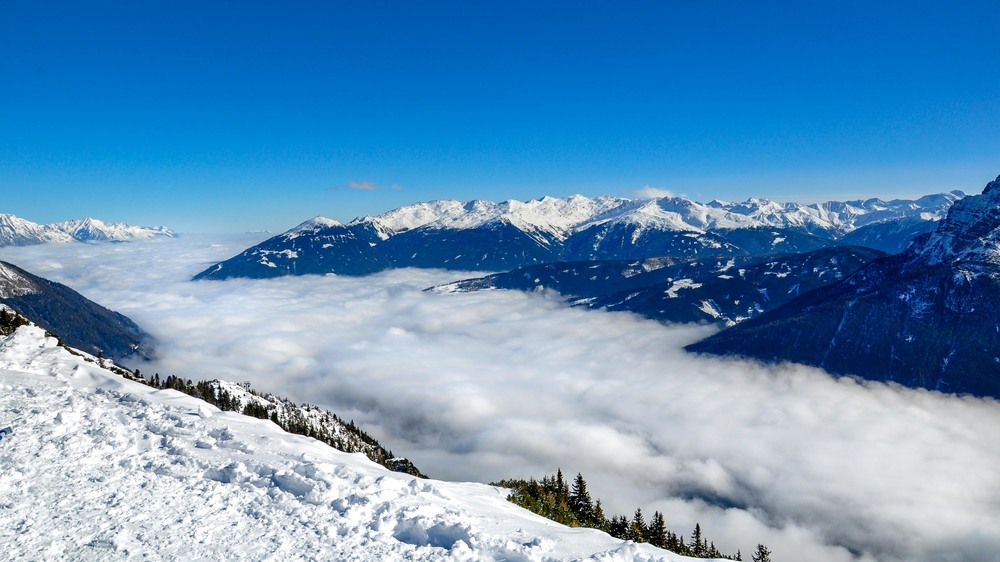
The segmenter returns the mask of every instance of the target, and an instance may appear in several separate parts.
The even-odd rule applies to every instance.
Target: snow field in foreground
[[[513,560],[678,561],[688,559],[645,545],[623,542],[597,531],[566,528],[507,503],[504,490],[479,484],[425,480],[387,471],[359,454],[344,454],[309,438],[287,434],[270,422],[227,412],[172,390],[157,390],[120,378],[68,353],[36,327],[24,327],[0,342],[0,426],[11,425],[16,433],[0,443],[0,545],[0,560]]]

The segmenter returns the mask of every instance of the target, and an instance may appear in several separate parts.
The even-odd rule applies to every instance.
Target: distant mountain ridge
[[[697,257],[713,255],[742,255],[804,252],[840,244],[837,240],[860,228],[881,225],[931,223],[942,218],[952,204],[966,195],[958,190],[910,200],[885,201],[874,199],[805,205],[753,199],[737,203],[714,201],[704,204],[680,197],[635,200],[606,196],[591,198],[576,195],[564,198],[547,197],[528,201],[431,201],[405,206],[377,216],[362,217],[345,224],[319,216],[199,273],[195,279],[223,279],[231,277],[267,278],[287,275],[320,274],[363,275],[394,267],[418,267],[500,271],[529,265],[559,261],[607,259],[640,259],[659,256]],[[893,248],[905,245],[914,232],[905,228],[886,228],[884,246]]]
[[[109,223],[93,218],[88,218],[45,225],[41,225],[10,214],[0,214],[0,246],[22,246],[54,242],[62,243],[102,241],[124,241],[162,237],[176,237],[174,231],[163,226],[155,227],[134,226],[122,223]]]
[[[909,386],[1000,398],[1000,177],[986,185],[982,194],[957,201],[933,232],[918,237],[904,253],[875,260],[842,281],[806,294],[781,307],[687,347],[690,351],[746,356],[768,361],[790,361],[818,366],[834,373],[856,375],[875,380],[890,380]]]

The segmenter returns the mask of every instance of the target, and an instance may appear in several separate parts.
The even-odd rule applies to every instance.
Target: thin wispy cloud
[[[694,356],[681,348],[713,331],[703,326],[664,326],[629,314],[571,309],[544,295],[504,292],[441,295],[421,291],[425,287],[462,277],[463,273],[419,270],[391,271],[363,278],[322,276],[192,283],[189,276],[249,245],[247,238],[217,243],[191,237],[163,242],[77,247],[2,248],[0,258],[64,283],[136,320],[160,340],[159,359],[142,372],[251,381],[256,387],[327,407],[369,429],[396,453],[409,455],[421,469],[438,478],[485,481],[505,477],[540,476],[556,470],[581,471],[610,512],[663,511],[670,529],[688,534],[698,521],[722,551],[749,550],[760,540],[773,549],[776,561],[995,561],[1000,544],[997,510],[1000,498],[1000,402],[830,377],[817,369]],[[159,267],[135,269],[135,263],[157,263]]]
[[[635,197],[644,198],[650,198],[673,197],[675,193],[670,190],[647,185],[631,192]]]
[[[326,189],[329,191],[351,190],[356,191],[366,191],[370,192],[387,189],[396,190],[402,189],[404,187],[397,183],[393,183],[386,186],[379,186],[376,182],[369,180],[364,180],[360,181],[350,181],[345,184]]]

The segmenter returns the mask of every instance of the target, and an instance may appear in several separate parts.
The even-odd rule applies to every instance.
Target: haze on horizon
[[[949,3],[851,2],[823,5],[784,2],[730,3],[650,2],[614,3],[303,2],[288,6],[251,0],[234,7],[213,3],[11,3],[0,19],[0,157],[0,185],[5,211],[42,224],[91,215],[105,220],[170,227],[182,232],[282,231],[318,214],[343,221],[430,199],[522,200],[575,194],[631,196],[649,187],[700,200],[766,197],[781,201],[911,197],[979,184],[995,177],[1000,145],[995,79],[1000,73],[1000,39],[994,31],[1000,7],[994,2]]]

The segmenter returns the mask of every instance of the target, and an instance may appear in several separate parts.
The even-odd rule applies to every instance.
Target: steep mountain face
[[[875,250],[853,247],[833,247],[801,254],[721,257],[693,259],[655,258],[638,261],[601,261],[561,262],[521,268],[505,273],[448,284],[430,289],[439,292],[466,292],[479,290],[506,289],[529,291],[553,290],[567,297],[571,305],[610,310],[634,312],[663,322],[699,322],[732,325],[776,307],[803,293],[849,276],[866,263],[885,255]]]
[[[1000,177],[987,185],[982,194],[958,200],[934,231],[913,241],[906,252],[872,262],[844,281],[808,293],[788,304],[688,347],[690,351],[748,356],[768,361],[790,361],[819,366],[833,373],[857,375],[874,380],[899,382],[903,385],[1000,398],[1000,200]]]
[[[47,225],[40,225],[9,214],[0,214],[0,246],[19,246],[55,242],[125,241],[161,237],[172,237],[176,234],[170,229],[163,227],[143,227],[133,226],[122,223],[109,223],[90,218]]]
[[[96,304],[66,286],[36,276],[8,263],[0,261],[0,303],[12,309],[48,331],[59,335],[66,344],[95,355],[102,354],[117,361],[134,355],[145,356],[150,340],[148,335],[127,317]]]
[[[707,205],[676,196],[643,201],[608,197],[588,198],[580,196],[497,203],[485,201],[433,201],[403,207],[378,216],[359,218],[345,225],[319,217],[197,274],[196,279],[224,279],[230,277],[269,277],[315,273],[362,275],[394,267],[428,267],[469,270],[502,270],[555,261],[643,259],[656,256],[699,257],[805,252],[846,243],[839,241],[844,235],[862,227],[900,222],[927,223],[938,220],[949,206],[965,194],[953,192],[918,199],[885,201],[875,199],[807,205],[752,199],[739,203],[713,201]],[[909,230],[899,229],[890,246],[900,246]]]

